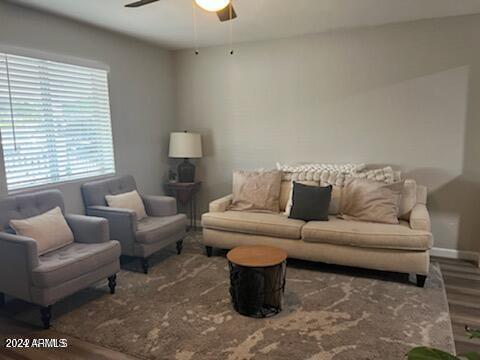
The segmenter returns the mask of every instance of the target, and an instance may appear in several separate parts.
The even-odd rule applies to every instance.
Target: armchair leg
[[[47,306],[40,309],[41,319],[43,326],[44,329],[48,329],[50,328],[51,312],[51,305]]]
[[[416,275],[417,286],[423,288],[425,284],[427,276],[423,275],[416,274],[418,275]]]
[[[177,255],[180,255],[183,248],[183,240],[178,241],[176,243]]]
[[[148,258],[141,258],[141,263],[144,274],[148,274],[149,265]]]
[[[5,295],[2,293],[0,293],[0,307],[3,307],[5,304]]]
[[[211,257],[213,252],[213,248],[210,246],[205,246],[207,257]]]
[[[115,294],[116,280],[116,274],[112,275],[113,276],[108,277],[108,285],[110,289],[110,292],[112,295]]]

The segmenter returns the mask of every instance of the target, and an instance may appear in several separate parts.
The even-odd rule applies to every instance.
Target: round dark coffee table
[[[286,265],[287,253],[283,250],[274,247],[264,246],[241,246],[229,251],[227,255],[230,271],[230,293],[233,305],[236,311],[243,315],[259,318],[269,317],[279,313],[282,308],[283,295],[285,287]]]

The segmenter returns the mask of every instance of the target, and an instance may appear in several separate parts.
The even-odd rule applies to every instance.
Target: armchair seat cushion
[[[39,257],[39,266],[32,270],[32,281],[35,287],[46,288],[53,287],[91,272],[118,259],[121,252],[121,248],[118,241],[111,240],[111,241],[95,244],[73,243],[62,248],[48,253]]]
[[[185,232],[187,221],[185,214],[177,214],[177,215],[161,217],[147,217],[139,221],[138,222],[138,230],[136,233],[136,241],[145,244],[152,244],[161,241],[162,239],[166,239],[175,234]]]

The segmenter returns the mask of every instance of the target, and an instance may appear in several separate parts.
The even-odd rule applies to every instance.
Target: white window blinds
[[[110,113],[107,71],[45,60],[0,53],[0,125],[8,190],[13,190],[40,185],[113,173],[115,172]]]

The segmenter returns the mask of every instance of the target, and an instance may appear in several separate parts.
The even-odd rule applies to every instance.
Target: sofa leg
[[[417,286],[423,288],[425,284],[427,276],[423,275],[421,275],[417,274],[416,277]]]
[[[51,312],[51,305],[47,306],[40,309],[41,319],[43,326],[44,329],[48,329],[50,328]]]
[[[205,246],[207,257],[211,257],[213,252],[213,248],[210,246]]]
[[[180,255],[183,248],[183,240],[178,241],[176,243],[177,255]]]
[[[112,295],[115,294],[116,282],[116,274],[112,275],[113,276],[108,277],[108,284],[110,291],[110,292]]]
[[[148,258],[141,258],[141,263],[144,274],[148,274],[149,266]]]

